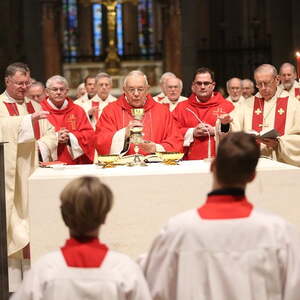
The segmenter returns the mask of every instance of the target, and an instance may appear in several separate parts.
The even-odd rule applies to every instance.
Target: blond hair
[[[99,228],[105,221],[107,214],[111,210],[113,202],[113,194],[109,187],[101,182],[97,177],[85,176],[76,179],[70,182],[63,190],[60,195],[62,217],[66,225],[70,230],[74,236],[84,236],[88,233]]]

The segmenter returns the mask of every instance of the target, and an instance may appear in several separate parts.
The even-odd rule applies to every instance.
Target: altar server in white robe
[[[281,65],[279,72],[280,83],[279,88],[288,92],[291,97],[296,97],[299,101],[300,99],[300,85],[297,80],[297,72],[295,66],[287,62]]]
[[[278,87],[278,80],[277,71],[274,66],[267,64],[263,64],[256,69],[254,73],[255,82],[259,91],[253,98],[246,101],[237,106],[231,114],[233,120],[231,124],[232,131],[246,131],[244,132],[254,131],[258,132],[276,129],[280,135],[278,138],[256,139],[261,145],[261,154],[278,161],[295,165],[300,167],[300,103],[295,97],[291,97],[287,92]]]
[[[240,132],[230,134],[221,140],[215,160],[211,163],[211,169],[213,176],[213,190],[209,193],[205,204],[197,209],[191,210],[171,218],[160,234],[154,241],[147,259],[144,265],[144,271],[153,299],[174,300],[192,299],[203,300],[264,300],[268,299],[293,300],[299,300],[300,278],[300,238],[294,227],[278,216],[254,207],[248,200],[245,194],[246,185],[255,178],[255,171],[260,153],[259,148],[253,136]]]
[[[27,65],[22,63],[13,63],[6,68],[5,77],[6,91],[0,95],[0,129],[3,141],[8,143],[4,145],[5,163],[6,210],[7,222],[7,234],[9,274],[9,287],[10,291],[14,291],[18,285],[22,276],[21,271],[27,263],[25,259],[29,258],[28,246],[29,240],[28,191],[28,179],[38,165],[38,150],[45,161],[51,159],[57,147],[57,138],[53,126],[46,120],[48,112],[43,111],[38,103],[25,97],[25,95],[31,83],[30,78],[30,71]]]
[[[101,225],[105,223],[105,219],[113,204],[113,196],[111,190],[97,178],[86,176],[74,180],[65,187],[60,196],[62,217],[70,232],[70,237],[61,249],[40,258],[27,273],[21,287],[13,296],[12,300],[42,299],[47,300],[64,300],[68,299],[77,300],[85,299],[94,300],[151,300],[150,294],[145,279],[139,266],[127,256],[111,250],[103,243],[98,238]]]

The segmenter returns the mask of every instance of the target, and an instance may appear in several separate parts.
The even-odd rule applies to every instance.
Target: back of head
[[[254,174],[258,161],[260,154],[260,149],[254,136],[241,132],[236,132],[228,135],[221,140],[218,149],[215,162],[216,171],[215,172],[217,181],[224,186],[228,186],[243,185],[250,181]]]
[[[63,219],[66,225],[70,230],[72,236],[79,237],[83,237],[90,234],[88,233],[99,228],[105,221],[107,214],[111,210],[113,202],[113,194],[109,187],[101,182],[98,178],[86,176],[86,177],[77,178],[69,183],[60,194],[61,206],[61,211]]]

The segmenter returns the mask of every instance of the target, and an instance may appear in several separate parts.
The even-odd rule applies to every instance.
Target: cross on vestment
[[[281,115],[285,113],[285,112],[281,107],[278,111],[279,114]]]
[[[254,111],[256,115],[260,115],[262,112],[260,108],[258,108]]]
[[[70,123],[71,130],[76,130],[76,116],[74,114],[70,114],[67,120],[65,121],[68,123]]]
[[[216,110],[211,113],[217,117],[219,117],[221,115],[226,113],[227,112],[223,111],[223,108],[217,108]]]

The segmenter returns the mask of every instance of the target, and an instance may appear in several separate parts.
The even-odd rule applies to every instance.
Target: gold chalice
[[[176,152],[156,152],[156,155],[160,158],[161,158],[164,164],[169,165],[178,165],[178,161],[184,156],[184,153]]]
[[[114,163],[119,159],[119,155],[115,154],[117,155],[102,155],[98,156],[98,160],[99,164],[100,165],[104,168],[110,168],[115,167],[115,165]]]

